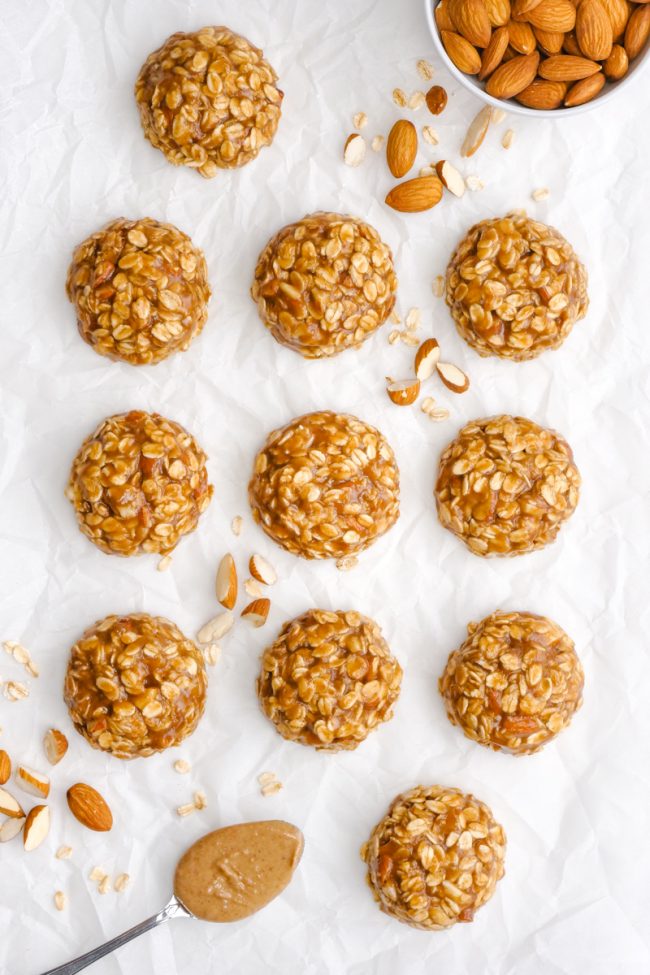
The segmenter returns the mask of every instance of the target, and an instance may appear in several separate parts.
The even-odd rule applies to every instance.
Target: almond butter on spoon
[[[71,962],[50,970],[43,975],[68,975],[81,970],[134,938],[171,918],[182,917],[222,923],[242,920],[258,912],[283,892],[290,882],[302,856],[304,840],[301,830],[289,823],[277,819],[228,826],[206,834],[187,849],[176,865],[172,897],[161,911],[108,942],[90,951]]]

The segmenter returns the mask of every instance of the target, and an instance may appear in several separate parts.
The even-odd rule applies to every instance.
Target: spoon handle
[[[172,897],[170,901],[160,912],[137,924],[125,932],[69,962],[47,971],[42,975],[73,975],[116,949],[171,918],[180,916],[189,917],[189,913],[176,898]]]

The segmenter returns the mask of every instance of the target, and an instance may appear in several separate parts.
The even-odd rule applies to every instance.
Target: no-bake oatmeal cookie
[[[393,526],[399,515],[399,472],[392,448],[378,430],[353,416],[324,411],[303,415],[270,434],[255,460],[253,474],[249,484],[249,499],[254,519],[271,539],[292,553],[310,559],[341,558],[364,550]]]
[[[377,725],[390,719],[401,685],[402,669],[390,650],[377,623],[357,612],[313,609],[284,624],[275,642],[264,651],[257,686],[258,695],[263,711],[284,738],[323,750],[355,749]]]
[[[205,325],[211,293],[204,255],[188,236],[174,226],[148,218],[135,220],[118,219],[90,236],[75,249],[66,282],[67,295],[75,307],[80,335],[99,354],[135,365],[156,364],[178,351],[186,350]]]
[[[573,642],[560,626],[545,617],[530,613],[497,611],[479,622],[469,624],[467,638],[461,646],[451,653],[439,684],[450,722],[459,726],[467,737],[495,750],[504,750],[514,754],[529,754],[539,750],[568,726],[582,703],[584,676]]]
[[[358,218],[319,211],[283,228],[269,242],[259,256],[251,293],[257,304],[260,317],[277,341],[308,358],[331,357],[349,347],[358,347],[385,322],[394,307],[397,285],[391,251],[374,228]]]
[[[522,360],[534,358],[546,350],[559,347],[578,320],[584,317],[588,307],[587,272],[571,246],[557,230],[540,222],[529,219],[522,210],[500,218],[484,220],[472,227],[458,245],[450,261],[446,275],[446,300],[459,333],[480,355]]]
[[[169,620],[140,613],[124,616],[109,616],[89,627],[72,648],[65,678],[64,698],[77,731],[94,747],[111,753],[120,759],[147,756],[178,744],[194,731],[204,710],[207,687],[205,664],[200,650]]]
[[[140,71],[135,87],[135,95],[145,136],[154,147],[160,149],[172,164],[193,167],[205,178],[214,177],[219,170],[243,166],[257,156],[261,148],[272,143],[280,118],[283,94],[277,86],[277,75],[260,50],[243,37],[224,27],[206,27],[191,33],[178,32],[169,37],[160,48],[150,54]]]
[[[208,482],[205,454],[189,432],[179,424],[162,416],[141,411],[133,411],[106,418],[84,442],[73,462],[66,493],[75,510],[80,530],[105,553],[126,556],[147,552],[165,554],[171,552],[182,537],[196,528],[200,516],[211,500],[213,489]]]
[[[503,828],[495,821],[489,806],[458,789],[435,786],[419,786],[396,797],[385,816],[375,827],[360,854],[368,866],[367,881],[382,911],[395,919],[424,930],[441,930],[459,922],[472,922],[476,911],[492,897],[499,879],[503,876],[506,840]]]
[[[457,436],[445,449],[440,459],[435,491],[439,521],[462,540],[472,552],[483,557],[520,555],[543,547],[554,541],[562,524],[573,514],[579,498],[580,476],[568,443],[555,431],[542,427],[527,418],[503,415],[472,421],[462,428]]]

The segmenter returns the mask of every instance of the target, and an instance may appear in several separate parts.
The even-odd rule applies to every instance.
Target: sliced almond
[[[465,183],[463,178],[459,171],[449,162],[445,160],[441,160],[436,165],[436,170],[439,177],[444,186],[457,197],[462,197],[465,191]]]
[[[468,158],[472,156],[478,149],[482,143],[487,132],[491,119],[492,109],[488,106],[484,106],[473,119],[468,129],[461,147],[461,156]]]
[[[217,641],[227,634],[232,628],[234,624],[234,618],[230,610],[217,615],[205,624],[198,632],[197,637],[198,641],[203,644],[210,643]]]
[[[440,357],[440,350],[438,342],[435,338],[427,338],[420,346],[417,351],[415,356],[414,369],[416,377],[420,382],[427,380],[433,375],[436,369],[436,365]]]
[[[25,814],[21,806],[11,793],[5,789],[0,787],[0,814],[13,818],[23,818]]]
[[[364,138],[357,133],[349,135],[344,146],[344,161],[348,166],[357,167],[363,162],[366,152],[366,143]]]
[[[13,839],[22,831],[25,821],[25,817],[14,817],[5,820],[0,827],[0,842],[7,842]]]
[[[261,627],[266,622],[270,607],[270,600],[267,598],[255,599],[242,610],[241,616],[256,628]]]
[[[447,388],[456,393],[463,393],[469,388],[470,382],[468,376],[458,367],[451,363],[443,362],[437,362],[436,367],[437,371],[441,379]]]
[[[250,559],[249,564],[249,570],[254,579],[268,586],[274,585],[277,581],[277,573],[268,561],[262,556],[258,554],[253,554]]]
[[[48,777],[32,769],[23,766],[19,766],[16,771],[16,782],[23,791],[38,798],[47,798],[50,790],[50,782]]]
[[[0,748],[0,785],[4,785],[9,779],[11,775],[12,764],[8,753],[4,750]]]
[[[49,807],[45,805],[38,805],[31,809],[26,818],[23,831],[23,844],[26,852],[30,852],[40,846],[47,836],[49,832],[50,824],[50,816]]]
[[[59,730],[52,728],[45,733],[43,744],[46,756],[49,762],[53,765],[58,764],[67,752],[68,746],[68,741],[66,736]]]
[[[234,607],[237,597],[238,586],[236,566],[232,555],[228,552],[221,560],[219,564],[216,579],[216,595],[218,600],[226,609],[230,610]]]
[[[419,394],[420,388],[420,380],[416,378],[396,381],[387,377],[387,383],[386,390],[390,399],[395,405],[402,406],[407,406],[413,404],[416,400]]]
[[[261,584],[255,579],[249,577],[244,584],[244,589],[249,596],[256,598],[261,598],[264,594]]]

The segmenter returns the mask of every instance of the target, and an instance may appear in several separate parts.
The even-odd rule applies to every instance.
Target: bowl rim
[[[639,76],[650,61],[650,38],[646,43],[645,47],[632,71],[619,80],[610,85],[609,90],[595,98],[581,105],[548,110],[536,109],[521,105],[512,99],[505,100],[495,98],[473,81],[473,76],[466,75],[455,66],[446,52],[435,22],[434,11],[435,0],[424,0],[425,16],[433,42],[446,67],[465,89],[474,93],[480,100],[493,107],[509,113],[530,117],[557,119],[579,114],[593,109],[617,96],[621,89],[636,76]]]

